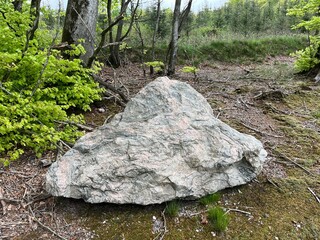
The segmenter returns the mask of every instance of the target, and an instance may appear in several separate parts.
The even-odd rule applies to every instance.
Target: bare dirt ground
[[[267,58],[265,62],[243,66],[218,63],[202,64],[196,78],[190,73],[184,73],[178,70],[174,78],[188,83],[205,96],[212,107],[216,116],[239,131],[253,135],[262,141],[268,153],[268,160],[262,174],[249,184],[220,192],[222,197],[218,204],[227,210],[230,217],[228,229],[222,233],[215,232],[211,225],[202,220],[206,217],[205,208],[196,201],[181,201],[179,215],[173,218],[165,217],[161,214],[166,205],[144,206],[101,204],[94,205],[78,200],[55,198],[45,193],[45,175],[48,167],[43,167],[41,160],[54,160],[56,153],[51,152],[39,159],[30,154],[15,162],[8,168],[0,168],[0,239],[320,239],[320,142],[320,86],[314,84],[311,78],[293,74],[293,59],[286,57]],[[102,74],[105,78],[116,79],[115,84],[123,83],[132,96],[156,76],[143,76],[143,72],[139,65],[132,64],[116,70],[105,68]],[[110,101],[104,101],[95,105],[90,113],[85,113],[87,124],[94,127],[102,124],[108,118],[123,109]],[[155,218],[162,223],[161,227],[155,230]]]

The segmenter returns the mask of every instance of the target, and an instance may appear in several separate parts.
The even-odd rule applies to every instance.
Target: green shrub
[[[173,201],[169,202],[166,206],[165,210],[165,214],[166,214],[170,217],[174,217],[178,215],[180,208],[180,206],[178,202],[176,201]]]
[[[150,74],[153,74],[154,72],[157,73],[162,73],[164,71],[164,67],[165,67],[164,63],[160,61],[154,61],[152,62],[145,62],[144,64],[148,67],[150,68]]]
[[[89,110],[91,102],[100,99],[101,90],[89,75],[97,70],[83,68],[80,59],[69,60],[63,59],[58,51],[40,48],[38,39],[41,35],[29,42],[27,47],[25,34],[30,27],[30,17],[27,9],[21,13],[13,10],[11,1],[1,4],[0,9],[4,14],[0,15],[0,30],[2,38],[0,42],[0,155],[0,163],[7,165],[13,160],[17,160],[26,149],[32,149],[39,156],[46,150],[56,148],[58,141],[73,142],[82,134],[75,126],[60,123],[64,122],[82,122],[84,118],[80,115],[68,115],[67,111],[74,107],[84,110]],[[84,50],[79,46],[74,46],[70,54],[77,55]]]
[[[213,207],[208,210],[208,218],[209,222],[213,225],[215,231],[220,232],[221,232],[225,231],[229,223],[229,218],[228,216],[221,207]]]
[[[320,63],[320,59],[315,56],[318,54],[319,44],[320,43],[319,39],[313,38],[311,36],[311,45],[302,50],[297,51],[291,56],[295,56],[297,59],[295,62],[295,69],[299,72],[305,72],[313,68]]]
[[[216,203],[220,200],[221,196],[219,193],[214,193],[209,195],[208,195],[204,197],[203,197],[199,200],[200,204],[205,206]]]

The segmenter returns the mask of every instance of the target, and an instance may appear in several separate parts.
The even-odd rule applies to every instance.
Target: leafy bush
[[[296,52],[295,56],[297,57],[297,61],[295,62],[295,66],[298,71],[303,72],[307,71],[313,68],[320,63],[320,59],[319,55],[320,51],[319,47],[320,45],[320,38],[317,36],[320,29],[320,25],[319,24],[320,20],[319,11],[319,0],[310,0],[308,1],[300,1],[292,8],[288,10],[288,15],[295,16],[299,17],[301,19],[299,23],[292,28],[295,29],[300,29],[307,30],[310,34],[314,33],[314,36],[310,36],[310,41],[309,46],[302,50]]]
[[[38,38],[27,42],[25,33],[30,29],[31,19],[27,8],[21,13],[13,10],[11,2],[1,1],[0,30],[1,34],[0,49],[0,160],[6,166],[13,160],[18,159],[26,149],[32,149],[38,156],[46,150],[55,148],[58,141],[72,142],[82,134],[74,126],[67,124],[61,124],[61,122],[82,122],[84,118],[80,115],[68,116],[67,111],[72,107],[89,111],[91,102],[100,99],[101,90],[96,83],[91,79],[90,74],[97,71],[83,68],[79,59],[69,60],[63,59],[58,51],[40,48]],[[70,53],[76,55],[84,50],[80,47],[75,47]],[[46,42],[40,39],[40,43]]]
[[[292,56],[294,56],[297,58],[295,62],[295,69],[299,72],[305,72],[313,68],[318,64],[320,63],[320,59],[316,57],[316,56],[318,52],[319,44],[320,43],[315,41],[314,44],[311,45],[303,50],[296,51]]]
[[[160,61],[154,61],[152,62],[145,62],[144,64],[148,67],[150,67],[150,73],[153,74],[153,72],[158,73],[162,73],[164,71],[164,67],[165,67],[164,63]]]
[[[222,208],[220,207],[213,207],[208,210],[208,219],[213,226],[215,230],[216,231],[220,232],[225,231],[229,223],[229,218]]]

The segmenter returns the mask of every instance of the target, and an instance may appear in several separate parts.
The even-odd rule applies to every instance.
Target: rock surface
[[[257,176],[261,171],[267,154],[260,141],[252,136],[240,133],[214,117],[210,106],[204,97],[186,83],[168,79],[167,77],[161,77],[150,83],[137,94],[127,105],[123,113],[116,115],[111,122],[84,136],[57,162],[51,165],[46,176],[46,190],[53,195],[77,199],[81,198],[90,203],[96,203],[105,202],[123,204],[131,203],[145,205],[165,202],[178,198],[196,199],[219,190],[247,183]]]

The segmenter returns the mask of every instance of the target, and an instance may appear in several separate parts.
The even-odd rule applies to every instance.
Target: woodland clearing
[[[47,195],[44,189],[47,168],[42,166],[41,160],[55,160],[57,152],[49,152],[39,159],[31,154],[26,154],[19,160],[12,162],[10,168],[0,168],[0,206],[1,210],[0,225],[0,239],[320,239],[320,177],[320,86],[314,83],[312,77],[294,74],[292,57],[268,57],[265,61],[248,65],[217,63],[201,63],[196,79],[192,73],[184,73],[178,70],[172,78],[187,82],[207,98],[217,117],[239,131],[253,135],[262,141],[268,153],[268,160],[262,174],[254,181],[246,185],[222,191],[219,205],[227,210],[230,217],[230,222],[226,231],[219,234],[213,231],[211,226],[202,221],[206,216],[205,208],[196,201],[180,201],[180,209],[177,217],[165,217],[162,213],[166,205],[144,206],[104,204],[92,205],[79,200],[56,198]],[[115,81],[111,84],[123,83],[132,96],[156,76],[143,76],[143,71],[139,65],[130,64],[115,70],[108,68],[103,69],[101,76],[105,79],[111,75]],[[107,100],[94,104],[91,112],[85,114],[87,125],[91,127],[99,126],[122,109],[112,101]],[[164,226],[153,233],[154,218],[162,220]]]

